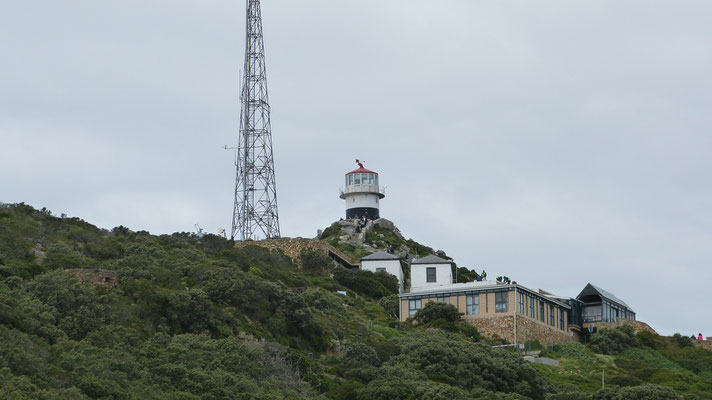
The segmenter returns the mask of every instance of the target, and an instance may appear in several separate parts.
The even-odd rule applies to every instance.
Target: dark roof
[[[452,264],[452,261],[446,260],[437,256],[433,255],[431,255],[412,261],[411,265],[412,264]]]
[[[399,256],[381,251],[380,251],[364,257],[363,256],[360,260],[362,261],[381,260],[399,260],[400,258]]]
[[[581,292],[577,297],[577,299],[585,295],[596,294],[607,299],[626,307],[629,311],[633,311],[631,307],[611,293],[603,289],[592,284],[588,283],[587,285]]]

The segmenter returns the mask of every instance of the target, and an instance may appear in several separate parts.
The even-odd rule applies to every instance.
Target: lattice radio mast
[[[239,138],[236,161],[237,168],[233,217],[231,238],[241,240],[269,238],[280,238],[271,132],[270,111],[268,97],[260,0],[247,0],[246,50],[243,85],[241,95],[241,112]]]

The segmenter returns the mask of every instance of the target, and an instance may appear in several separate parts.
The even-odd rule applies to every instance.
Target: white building
[[[399,291],[402,292],[404,283],[404,278],[400,258],[396,255],[383,252],[377,252],[368,256],[361,258],[361,269],[373,272],[387,272],[397,277],[399,284]]]
[[[378,173],[369,170],[363,167],[362,163],[356,160],[360,168],[345,174],[345,187],[340,192],[340,198],[345,200],[347,219],[360,219],[364,217],[370,220],[380,219],[379,200],[385,197],[384,191],[379,185]]]
[[[453,284],[452,262],[433,255],[428,256],[411,262],[411,290],[421,290],[427,288]]]

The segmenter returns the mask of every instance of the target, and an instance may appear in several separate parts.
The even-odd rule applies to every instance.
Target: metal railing
[[[341,187],[339,190],[339,194],[342,195],[352,193],[375,193],[385,195],[385,188],[378,185],[362,184],[356,184],[354,185],[350,185],[345,188]]]

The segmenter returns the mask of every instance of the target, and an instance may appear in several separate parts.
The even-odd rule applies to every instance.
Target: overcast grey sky
[[[488,270],[489,276],[505,274],[527,286],[575,297],[588,281],[617,294],[660,333],[712,334],[709,288],[712,278],[712,190],[709,183],[712,142],[712,49],[712,1],[578,1],[264,0],[262,4],[272,115],[279,211],[283,236],[311,237],[344,214],[338,190],[357,157],[380,174],[388,194],[381,204],[381,215],[395,222],[405,236],[447,252],[461,266]],[[121,225],[158,234],[192,230],[195,223],[212,232],[230,226],[234,185],[233,155],[221,146],[236,143],[239,114],[239,74],[244,52],[244,0],[0,1],[0,202],[22,202],[79,217],[106,229]]]

